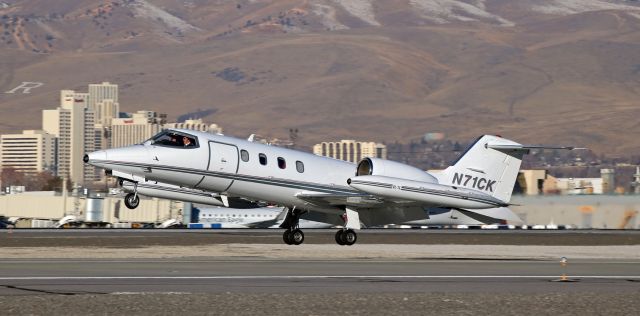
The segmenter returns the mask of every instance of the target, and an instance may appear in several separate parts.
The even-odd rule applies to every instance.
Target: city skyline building
[[[5,134],[0,136],[0,169],[7,168],[11,168],[17,171],[25,173],[39,173],[45,171],[53,171],[56,164],[56,137],[41,130],[25,130],[20,134]]]
[[[95,120],[96,124],[101,124],[104,126],[110,125],[110,120],[114,118],[118,118],[119,112],[120,111],[119,106],[118,85],[107,82],[103,82],[99,84],[88,84],[88,94],[87,105],[95,114]]]
[[[140,143],[167,128],[189,129],[212,133],[222,133],[222,128],[216,124],[205,123],[200,118],[166,124],[166,114],[143,110],[128,114],[121,113],[118,101],[118,85],[107,82],[88,85],[88,93],[71,90],[60,90],[59,105],[54,109],[42,109],[42,131],[27,130],[20,134],[9,134],[1,135],[6,141],[7,153],[4,157],[9,157],[5,165],[27,172],[39,172],[50,169],[56,176],[68,178],[77,185],[86,185],[99,180],[104,180],[105,175],[94,167],[86,164],[82,160],[85,153],[108,148],[127,146]],[[2,149],[0,149],[0,172],[3,166]],[[20,155],[28,158],[15,158]],[[24,159],[24,165],[19,164]]]
[[[360,142],[353,140],[342,140],[338,142],[323,142],[313,146],[313,153],[317,155],[333,158],[355,163],[359,162],[362,158],[369,157],[387,159],[387,150],[386,145],[380,143],[370,142]]]
[[[131,114],[131,117],[123,118],[116,118],[111,121],[111,144],[114,148],[138,144],[150,138],[162,130],[165,123],[166,115],[157,113],[153,111],[142,110]]]
[[[95,124],[93,111],[88,108],[87,103],[88,94],[84,93],[78,93],[72,90],[62,90],[60,93],[60,106],[55,109],[42,111],[42,129],[46,132],[57,137],[57,164],[56,175],[63,177],[67,177],[73,182],[77,184],[82,184],[95,180],[95,171],[93,166],[84,164],[82,158],[85,152],[90,152],[95,150]]]

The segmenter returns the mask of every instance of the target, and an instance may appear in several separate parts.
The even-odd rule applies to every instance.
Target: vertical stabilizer
[[[460,157],[454,164],[438,175],[439,183],[481,191],[508,203],[511,197],[513,189],[520,167],[523,155],[529,151],[521,145],[513,141],[496,136],[485,135],[478,138]]]

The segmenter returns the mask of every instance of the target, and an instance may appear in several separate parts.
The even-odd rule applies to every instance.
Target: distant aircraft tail
[[[509,202],[520,167],[523,155],[528,152],[528,148],[510,140],[490,135],[485,135],[480,137],[473,143],[468,148],[453,165],[444,170],[439,176],[440,183],[455,186],[463,187],[484,192],[507,203]]]

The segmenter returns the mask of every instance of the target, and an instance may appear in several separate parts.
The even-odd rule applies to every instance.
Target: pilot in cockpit
[[[190,139],[189,137],[185,136],[184,135],[182,139],[183,143],[184,148],[185,147],[189,147],[193,146],[193,144]]]

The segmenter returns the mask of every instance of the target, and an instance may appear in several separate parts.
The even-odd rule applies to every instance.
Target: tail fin
[[[482,191],[506,203],[510,200],[520,167],[523,155],[527,153],[530,147],[526,147],[513,141],[496,136],[485,135],[478,138],[458,159],[454,164],[443,171],[438,177],[441,184],[463,187]]]

